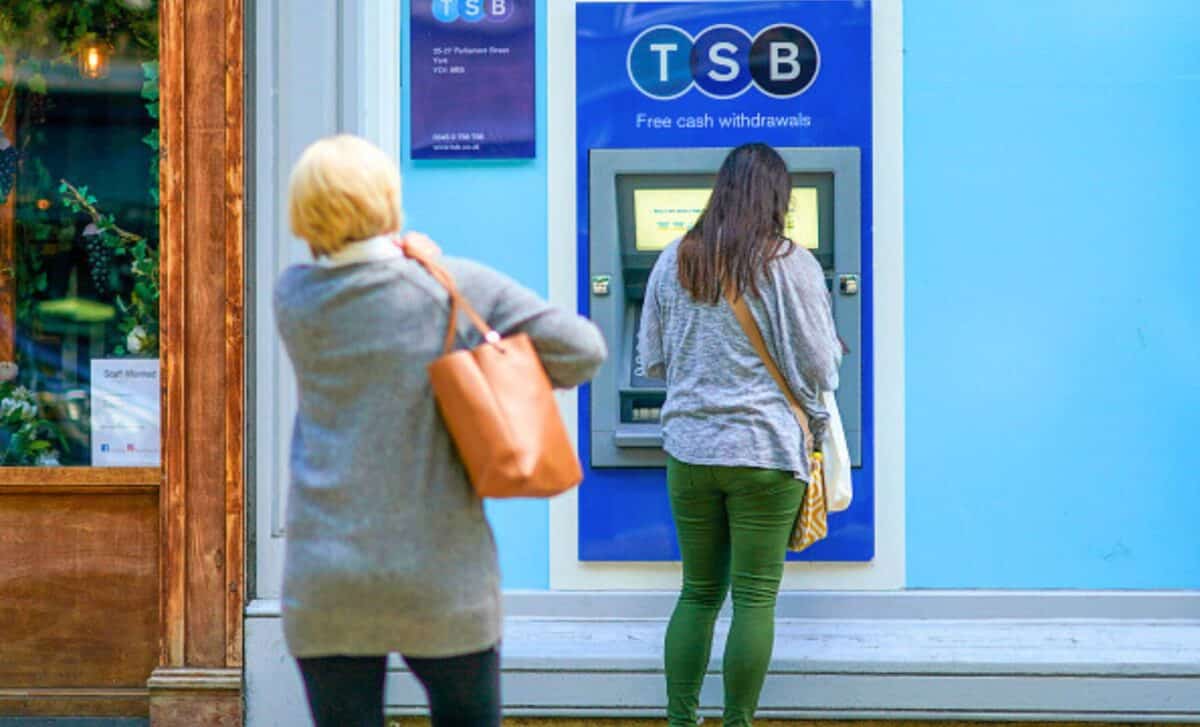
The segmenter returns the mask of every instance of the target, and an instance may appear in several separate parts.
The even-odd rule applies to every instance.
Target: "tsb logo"
[[[461,19],[468,22],[477,22],[487,19],[495,21],[503,21],[512,15],[514,3],[519,0],[431,0],[434,18],[442,22],[451,23]]]
[[[771,97],[790,98],[805,92],[814,82],[820,68],[820,55],[814,39],[803,28],[786,24],[778,24],[763,29],[753,38],[744,29],[730,25],[712,25],[693,37],[679,27],[668,25],[653,26],[641,33],[630,46],[627,59],[629,78],[644,95],[661,100],[677,98],[688,92],[694,84],[703,93],[714,98],[730,98],[738,96],[754,85]]]

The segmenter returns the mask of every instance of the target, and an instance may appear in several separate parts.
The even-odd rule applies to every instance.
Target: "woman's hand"
[[[435,258],[441,254],[441,249],[433,240],[423,233],[412,231],[408,231],[402,237],[396,240],[396,244],[410,257],[429,258]]]

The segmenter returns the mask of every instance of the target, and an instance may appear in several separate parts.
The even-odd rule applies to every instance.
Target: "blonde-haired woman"
[[[293,171],[290,193],[292,231],[309,245],[315,262],[290,267],[277,283],[275,319],[298,378],[299,404],[293,433],[282,619],[289,650],[298,660],[316,727],[381,724],[387,653],[399,652],[427,691],[433,726],[466,725],[487,727],[500,725],[499,658],[497,647],[501,634],[499,570],[491,531],[435,407],[425,367],[440,353],[449,315],[445,292],[417,263],[406,258],[395,239],[402,225],[399,173],[390,158],[365,140],[343,135],[319,141],[306,150]],[[552,306],[501,273],[465,260],[444,258],[461,290],[494,329],[506,335],[522,330],[531,337],[555,386],[574,387],[591,376],[607,354],[603,339],[590,321]],[[480,343],[471,326],[458,325],[461,346]],[[409,233],[402,244],[431,246],[427,238]]]

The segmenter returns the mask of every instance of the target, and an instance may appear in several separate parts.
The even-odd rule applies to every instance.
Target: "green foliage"
[[[157,356],[159,332],[159,251],[147,238],[124,231],[117,225],[113,216],[99,211],[97,198],[84,186],[76,188],[63,180],[58,189],[63,205],[78,215],[88,215],[102,244],[117,258],[127,261],[127,269],[131,275],[132,283],[126,294],[116,294],[115,301],[120,315],[117,325],[121,337],[114,351],[119,355],[133,354],[150,357]],[[130,342],[136,340],[136,350],[129,350]]]
[[[97,209],[98,199],[84,186],[75,191],[64,179],[57,187],[62,204],[77,215],[89,215],[101,245],[125,264],[129,283],[115,271],[109,274],[108,287],[118,291],[114,301],[119,312],[113,349],[117,355],[157,356],[159,334],[159,253],[157,247],[157,219],[148,238],[122,231],[114,217]],[[17,2],[0,11],[0,48],[38,47],[38,42],[13,42],[34,29],[52,28],[67,57],[84,41],[100,38],[112,42],[95,28],[127,28],[149,54],[157,54],[157,2],[147,2],[148,9],[136,11],[129,0],[93,0],[89,3]],[[26,326],[30,323],[35,299],[49,285],[38,244],[20,245],[16,274],[18,282],[17,319]],[[143,81],[140,93],[149,117],[157,122],[159,106],[159,62],[155,59],[142,62]],[[141,139],[153,152],[148,173],[148,193],[154,209],[159,208],[159,134],[157,127]],[[26,56],[20,62],[16,77],[29,93],[46,93],[44,78],[37,82],[43,62]],[[63,238],[65,242],[78,237],[79,229],[72,220],[68,230],[60,231],[31,219],[25,229],[29,242]],[[40,160],[33,160],[38,170],[37,189],[54,188]]]
[[[142,63],[144,80],[141,94],[143,99],[147,100],[146,109],[151,119],[158,120],[159,76],[159,61]],[[160,136],[159,128],[155,128],[141,140],[155,152],[152,157],[149,172],[149,183],[150,195],[155,209],[159,208],[160,200],[159,180]]]
[[[44,294],[48,287],[48,274],[41,250],[46,243],[69,242],[75,237],[74,224],[51,224],[53,216],[35,207],[33,194],[24,193],[17,205],[17,222],[24,234],[24,243],[16,245],[14,264],[17,289],[15,312],[19,330],[28,330],[32,323],[34,307],[40,294]],[[32,191],[51,189],[53,185],[46,167],[40,159],[32,158],[25,163],[32,166]]]
[[[51,466],[60,464],[58,460],[60,453],[67,450],[68,444],[60,428],[53,422],[46,419],[43,410],[34,393],[25,387],[9,382],[0,383],[0,464],[8,466]]]
[[[3,0],[0,13],[0,69],[7,63],[15,64],[8,74],[0,73],[0,91],[8,87],[9,81],[18,88],[43,96],[48,92],[45,71],[52,65],[73,65],[80,50],[87,43],[100,42],[110,47],[114,53],[124,56],[158,58],[158,0]],[[5,105],[0,111],[0,125],[7,119],[14,96],[8,93]],[[151,117],[157,119],[157,75],[153,80],[155,97],[152,101]]]
[[[98,40],[109,44],[119,51],[154,57],[158,54],[158,2],[154,0],[5,0],[0,11],[0,47],[47,59],[67,60],[84,42]]]
[[[0,126],[21,106],[20,138],[8,140],[19,149],[20,179],[15,221],[20,232],[10,273],[15,281],[17,330],[24,334],[35,326],[36,305],[51,295],[50,266],[45,256],[93,239],[111,253],[116,264],[109,268],[107,281],[118,315],[108,348],[118,355],[158,356],[159,257],[157,219],[142,236],[120,228],[114,216],[98,208],[97,195],[83,187],[74,195],[71,186],[49,171],[35,149],[46,148],[44,134],[35,126],[43,120],[47,97],[56,98],[46,79],[62,72],[62,66],[75,66],[82,47],[95,41],[108,46],[114,57],[142,60],[143,78],[141,96],[148,117],[156,127],[159,114],[158,65],[158,0],[0,0]],[[23,346],[18,349],[18,362],[0,362],[0,373],[11,379],[0,382],[0,465],[53,465],[72,448],[58,424],[47,416],[38,392],[40,375],[31,350]],[[159,206],[158,181],[159,139],[155,129],[141,139],[151,150],[147,194],[155,210]],[[57,187],[61,203],[74,214],[62,215],[62,208],[44,204]]]

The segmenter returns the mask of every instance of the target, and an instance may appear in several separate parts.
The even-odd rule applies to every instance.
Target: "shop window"
[[[160,464],[159,407],[159,255],[158,6],[154,0],[5,0],[0,7],[0,464],[6,466],[110,466],[155,467]]]

